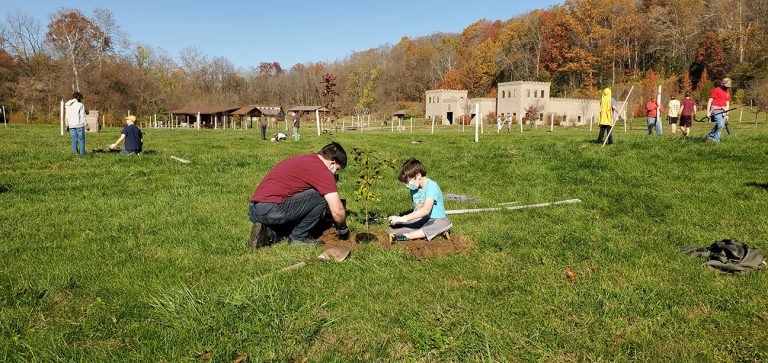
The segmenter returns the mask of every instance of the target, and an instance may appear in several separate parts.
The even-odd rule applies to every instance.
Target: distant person
[[[285,141],[287,137],[284,133],[280,132],[276,132],[270,140],[272,142],[276,142]]]
[[[136,117],[132,115],[125,117],[126,126],[122,130],[120,136],[115,143],[109,145],[108,148],[114,150],[119,146],[121,142],[125,141],[125,148],[120,152],[123,154],[137,154],[143,151],[143,134],[139,127],[135,125]]]
[[[676,135],[677,123],[678,123],[681,109],[681,104],[677,97],[673,95],[671,99],[668,104],[668,113],[667,115],[668,121],[671,126],[671,131],[672,135]]]
[[[71,99],[65,103],[65,119],[66,125],[71,136],[71,149],[73,153],[78,154],[83,157],[85,152],[85,132],[88,127],[86,119],[86,113],[84,104],[82,103],[83,95],[78,92],[74,92]]]
[[[660,136],[662,135],[662,123],[658,120],[658,116],[663,112],[663,107],[657,103],[655,97],[646,104],[648,124],[648,136],[651,135],[654,128],[655,127],[657,135]]]
[[[404,163],[399,171],[398,178],[409,190],[414,206],[414,210],[406,215],[387,217],[390,225],[388,232],[392,241],[404,241],[424,238],[431,240],[450,229],[453,225],[446,215],[442,192],[437,182],[427,177],[426,167],[418,160],[411,158]]]
[[[497,131],[496,129],[497,134],[500,132],[502,123],[503,123],[504,117],[503,119],[504,114],[502,113],[501,115],[497,116],[496,124],[497,126]]]
[[[293,136],[295,141],[299,141],[300,139],[300,134],[299,130],[300,126],[300,115],[295,112],[291,112],[291,113],[293,120]]]
[[[692,125],[692,120],[695,115],[697,111],[697,108],[695,100],[691,98],[690,92],[686,92],[684,98],[681,103],[680,120],[680,125],[681,131],[686,138],[689,137]]]
[[[618,102],[612,97],[612,92],[610,88],[605,88],[602,95],[601,99],[599,117],[599,133],[597,143],[602,144],[605,132],[607,139],[607,144],[612,144],[613,142],[612,138],[613,134],[610,130],[613,125],[615,120],[619,113],[616,107]]]
[[[706,138],[704,142],[710,142],[719,143],[724,126],[728,119],[727,111],[729,110],[729,105],[731,98],[729,89],[732,84],[732,80],[729,78],[724,78],[719,85],[712,90],[707,105],[707,117],[714,121],[715,125]]]
[[[508,133],[511,133],[512,121],[512,117],[510,113],[507,113],[506,116],[506,121],[507,129]]]
[[[346,210],[338,194],[335,174],[347,165],[347,154],[340,144],[332,142],[321,149],[318,153],[293,156],[278,162],[259,183],[251,197],[249,208],[249,217],[253,225],[248,243],[249,248],[264,247],[276,243],[282,233],[288,235],[288,244],[310,246],[323,244],[323,241],[312,239],[309,233],[322,218],[330,213],[336,228],[336,234],[339,239],[346,240],[350,236],[346,223]]]
[[[266,117],[262,116],[258,118],[258,121],[260,130],[261,140],[266,140],[266,138],[267,122]]]

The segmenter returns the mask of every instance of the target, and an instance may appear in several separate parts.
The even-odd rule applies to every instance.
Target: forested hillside
[[[594,96],[597,89],[608,86],[622,88],[629,84],[645,85],[641,99],[657,84],[664,84],[667,93],[691,90],[701,99],[724,75],[734,79],[735,101],[766,106],[768,95],[768,2],[764,0],[567,0],[561,5],[499,20],[467,20],[468,26],[459,34],[437,33],[357,52],[338,62],[283,65],[265,58],[245,70],[234,66],[227,58],[206,54],[204,49],[187,48],[175,57],[138,39],[128,39],[108,9],[100,9],[89,15],[74,9],[62,9],[51,15],[48,25],[43,24],[23,13],[10,14],[0,27],[0,101],[14,113],[13,122],[46,122],[56,118],[60,100],[78,88],[86,97],[86,105],[107,115],[162,113],[186,105],[230,105],[253,104],[291,106],[301,104],[329,104],[329,97],[323,97],[323,74],[334,74],[338,95],[332,104],[343,114],[363,106],[382,116],[403,107],[417,114],[422,111],[424,90],[435,88],[468,89],[471,96],[495,96],[497,83],[513,80],[552,81],[552,96]]]

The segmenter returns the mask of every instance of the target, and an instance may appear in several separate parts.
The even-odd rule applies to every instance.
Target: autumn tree
[[[322,75],[323,92],[322,90],[323,107],[329,110],[330,113],[333,118],[339,118],[340,108],[335,105],[335,98],[340,95],[336,90],[336,76],[330,73],[326,73]]]
[[[88,66],[94,58],[111,49],[111,41],[98,26],[95,22],[83,15],[80,11],[73,9],[62,9],[51,15],[51,21],[48,25],[48,30],[46,38],[60,54],[66,57],[71,67],[74,79],[73,89],[80,92],[80,79],[79,72]]]
[[[701,77],[705,67],[708,72],[708,76],[712,79],[718,80],[724,78],[730,68],[726,60],[726,55],[721,42],[716,33],[710,31],[700,40],[697,46],[695,62],[691,65],[690,69],[691,75],[695,78]]]

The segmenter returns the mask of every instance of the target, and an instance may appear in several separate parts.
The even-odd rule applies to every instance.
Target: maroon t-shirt
[[[682,100],[682,108],[681,115],[686,116],[690,116],[693,114],[693,110],[695,105],[695,100],[690,98],[686,98]]]
[[[291,196],[309,189],[315,189],[322,195],[337,192],[336,182],[333,175],[317,154],[305,154],[288,158],[281,161],[263,178],[256,188],[250,201],[269,203],[281,203]]]

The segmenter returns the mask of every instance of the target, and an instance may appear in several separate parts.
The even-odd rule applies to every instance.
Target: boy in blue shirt
[[[442,191],[436,182],[428,178],[425,166],[418,160],[411,158],[404,163],[399,171],[398,178],[401,182],[405,183],[410,192],[414,205],[414,211],[402,216],[388,216],[390,227],[388,231],[392,241],[403,241],[426,238],[428,241],[452,228],[452,223],[447,219],[444,204]]]

